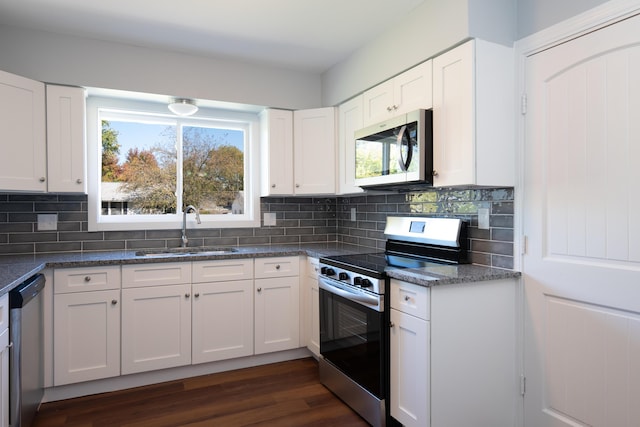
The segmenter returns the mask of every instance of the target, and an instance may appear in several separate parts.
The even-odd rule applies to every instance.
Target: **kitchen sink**
[[[136,252],[136,256],[147,257],[159,257],[174,256],[197,255],[205,256],[208,255],[222,255],[234,253],[238,251],[238,248],[228,247],[189,247],[185,248],[179,247],[180,248],[175,248],[152,250],[145,250]]]

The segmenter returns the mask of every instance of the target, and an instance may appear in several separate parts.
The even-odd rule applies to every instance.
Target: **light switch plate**
[[[57,231],[58,214],[37,214],[37,227],[38,231]]]
[[[263,215],[263,220],[264,226],[275,226],[276,224],[276,213],[269,213],[265,212]]]
[[[479,208],[478,211],[478,228],[481,229],[489,229],[490,227],[489,209],[487,208]]]

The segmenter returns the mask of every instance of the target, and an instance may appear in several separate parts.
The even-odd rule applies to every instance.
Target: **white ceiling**
[[[425,0],[156,0],[0,0],[0,23],[16,26],[148,47],[160,48],[207,56],[227,57],[313,72],[322,72],[349,56],[355,50],[393,25],[401,25],[402,18]]]

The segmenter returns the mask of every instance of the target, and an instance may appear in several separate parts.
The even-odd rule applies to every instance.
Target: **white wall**
[[[323,74],[323,105],[335,105],[448,49],[471,37],[476,37],[493,42],[511,46],[515,40],[516,0],[427,0],[414,10],[407,19],[396,20],[396,25]]]
[[[517,17],[517,40],[537,32],[552,25],[556,24],[571,17],[607,2],[607,0],[517,0],[518,4]]]
[[[163,94],[174,96],[215,100],[292,109],[314,108],[321,105],[321,79],[319,75],[223,59],[215,59],[162,50],[74,37],[0,25],[0,69],[9,72],[45,82]]]

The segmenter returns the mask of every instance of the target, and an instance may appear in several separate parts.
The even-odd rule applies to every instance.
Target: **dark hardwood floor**
[[[225,426],[326,426],[354,427],[369,426],[366,422],[319,383],[317,363],[313,358],[303,359],[187,379],[97,395],[43,404],[32,427],[114,427]]]

